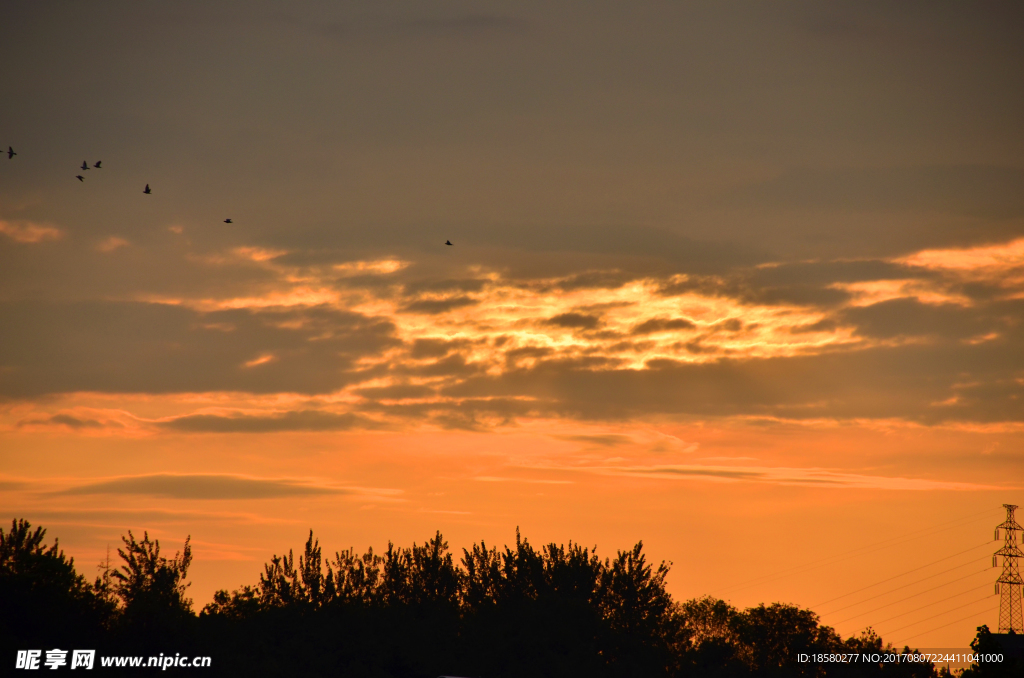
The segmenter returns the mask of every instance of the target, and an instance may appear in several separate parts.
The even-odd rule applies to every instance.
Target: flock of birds
[[[102,161],[98,160],[90,167],[88,161],[83,160],[80,170],[87,171],[92,168],[97,169],[102,169]],[[13,147],[9,146],[7,152],[8,159],[12,160],[18,153],[13,150]],[[147,195],[151,195],[153,191],[147,182],[142,192]],[[85,177],[81,174],[74,175],[79,181],[84,183]],[[230,218],[226,218],[223,223],[232,224],[234,221]]]
[[[10,145],[7,152],[9,160],[13,159],[17,154]],[[86,171],[90,170],[89,162],[84,160],[80,168],[82,171]],[[147,183],[142,192],[147,195],[153,194],[150,185]],[[102,160],[97,160],[91,167],[97,169],[102,169]],[[81,174],[77,174],[76,177],[79,181],[84,183],[84,176]],[[231,218],[227,218],[222,222],[226,224],[233,224],[233,220]],[[450,240],[446,240],[445,245],[448,246],[453,246]]]

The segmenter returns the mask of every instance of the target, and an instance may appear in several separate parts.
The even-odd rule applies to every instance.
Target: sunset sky
[[[967,647],[976,626],[998,620],[992,535],[1005,503],[1024,504],[1024,5],[1013,2],[441,2],[14,2],[0,4],[0,145],[18,154],[0,157],[0,519],[23,517],[50,529],[87,577],[128,529],[157,536],[172,554],[190,534],[194,548],[191,595],[200,609],[217,589],[255,583],[270,555],[301,546],[311,527],[329,551],[422,542],[440,529],[457,553],[473,542],[513,543],[517,526],[532,543],[579,541],[606,557],[642,539],[651,558],[674,562],[668,585],[678,600],[711,593],[740,607],[780,601],[811,607],[846,636],[872,625],[886,640],[922,647]]]

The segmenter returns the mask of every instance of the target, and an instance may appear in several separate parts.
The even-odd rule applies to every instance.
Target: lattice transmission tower
[[[1004,546],[993,555],[993,567],[998,566],[998,557],[1003,556],[1003,570],[995,585],[995,592],[1000,595],[999,633],[1013,632],[1018,633],[1024,632],[1024,610],[1022,610],[1022,588],[1024,584],[1018,568],[1018,559],[1024,558],[1024,553],[1017,546],[1017,533],[1021,533],[1024,540],[1024,529],[1014,520],[1015,505],[1003,504],[1007,512],[1005,521],[996,527],[994,539],[999,540],[999,529],[1004,530]]]

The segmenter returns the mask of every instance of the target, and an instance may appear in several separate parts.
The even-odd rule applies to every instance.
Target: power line
[[[979,602],[988,602],[983,599],[970,602],[955,608],[952,608],[941,614],[935,616],[943,616],[949,613],[978,603]],[[887,635],[892,635],[898,631],[918,625],[929,620],[921,620],[887,632]],[[951,622],[950,625],[957,622]]]
[[[907,640],[913,639],[941,629],[960,622],[965,621],[974,617],[979,613],[975,612],[970,615],[938,627],[936,627],[927,631],[919,633],[906,639]]]
[[[853,616],[836,623],[844,623],[853,619],[864,616],[899,603],[938,589],[948,585],[976,575],[985,573],[989,570],[985,570],[972,573],[939,585],[904,598],[881,606],[868,611]]]
[[[897,587],[870,597],[831,611],[827,614],[835,614],[840,611],[847,609],[889,594],[927,580],[953,571],[969,565],[976,564],[979,559],[974,560],[946,570]]]
[[[980,548],[990,545],[990,541],[982,544],[918,567],[880,581],[834,598],[819,604],[812,605],[811,608],[817,608],[824,605],[874,587],[879,585],[933,565]],[[957,567],[961,567],[970,563],[966,563]]]
[[[930,603],[915,609],[894,616],[882,621],[876,622],[876,624],[883,624],[894,619],[916,612],[966,594],[976,592],[988,587],[989,583],[954,595],[941,600]]]
[[[823,564],[855,554],[866,549],[873,549],[867,553],[870,553],[907,541],[902,537],[895,537],[857,548],[847,552],[827,557],[811,563],[784,570],[772,575],[767,575],[757,578],[742,586],[726,589],[723,593],[739,590],[758,584],[767,583],[789,575],[805,572],[815,568]],[[970,524],[979,520],[992,510],[988,509],[982,512],[959,518],[932,527],[914,536],[911,540],[929,536],[935,531],[956,523]]]
[[[909,539],[898,537],[891,538],[818,560],[811,563],[780,571],[776,573],[759,577],[737,587],[731,587],[722,591],[723,594],[739,591],[753,586],[767,583],[796,574],[800,574],[851,555],[865,555],[898,544],[932,535],[936,531],[957,523],[968,524],[982,519],[987,514],[991,514],[991,508],[981,512],[942,523],[917,534]]]

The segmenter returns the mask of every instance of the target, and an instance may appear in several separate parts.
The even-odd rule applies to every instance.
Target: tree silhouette
[[[962,674],[962,678],[1018,678],[1024,674],[1024,657],[1020,653],[1024,645],[1019,636],[1012,637],[1008,634],[992,634],[987,625],[977,626],[977,633],[971,644],[973,652],[984,655],[1003,655],[1003,662],[976,662]],[[1004,638],[1010,641],[1015,647],[1003,647]]]
[[[183,550],[170,559],[160,555],[160,540],[150,540],[146,531],[142,541],[138,541],[130,530],[127,537],[121,537],[125,548],[119,548],[118,553],[124,564],[111,572],[114,593],[122,605],[118,623],[124,629],[130,629],[131,636],[141,641],[148,641],[162,634],[179,632],[184,624],[192,618],[192,600],[184,596],[189,585],[185,581],[192,559],[190,538],[186,538]]]
[[[775,603],[769,606],[762,604],[733,618],[733,632],[743,649],[743,654],[754,671],[763,676],[790,676],[817,675],[819,668],[816,663],[799,663],[798,654],[826,652],[840,644],[840,638],[828,627],[820,627],[815,613],[789,605]]]
[[[13,520],[9,532],[0,529],[0,639],[5,650],[15,646],[22,648],[41,639],[51,642],[65,642],[77,638],[93,639],[99,634],[114,606],[97,594],[84,577],[76,572],[73,559],[65,556],[56,539],[52,545],[45,544],[46,529],[38,527],[33,530],[27,520]]]
[[[646,676],[664,674],[670,663],[670,655],[681,636],[675,606],[665,588],[665,582],[670,566],[663,561],[655,570],[647,564],[642,542],[638,542],[630,551],[620,551],[604,575],[606,617],[615,642],[612,656],[617,657],[621,675]]]
[[[363,556],[356,556],[354,549],[344,550],[336,553],[333,561],[335,581],[334,589],[337,599],[347,604],[372,605],[378,603],[382,581],[382,572],[383,558],[373,553],[373,549],[369,548]]]
[[[302,584],[294,564],[294,555],[290,549],[287,556],[281,556],[273,555],[270,561],[264,567],[264,573],[260,575],[260,579],[258,587],[260,604],[262,608],[286,607],[294,604],[303,599]]]
[[[311,530],[300,554],[273,555],[255,584],[218,592],[197,618],[186,595],[192,555],[189,538],[172,559],[161,556],[160,542],[128,532],[118,553],[122,565],[112,569],[108,560],[95,584],[89,585],[55,543],[45,544],[45,531],[15,520],[9,533],[0,530],[0,641],[5,650],[64,643],[74,647],[116,648],[110,654],[154,654],[172,649],[216,658],[212,675],[421,677],[443,675],[503,677],[672,678],[930,678],[938,675],[930,664],[818,664],[798,661],[799,654],[894,651],[871,630],[844,640],[810,611],[779,603],[739,610],[711,596],[675,603],[665,587],[671,565],[649,563],[641,542],[603,561],[594,550],[573,542],[535,547],[517,531],[515,544],[498,549],[481,542],[464,549],[457,563],[441,533],[406,548],[390,543],[383,554],[342,550],[328,560]],[[968,678],[1009,677],[989,665],[968,670]],[[995,648],[993,635],[984,627],[973,645],[978,649]]]

